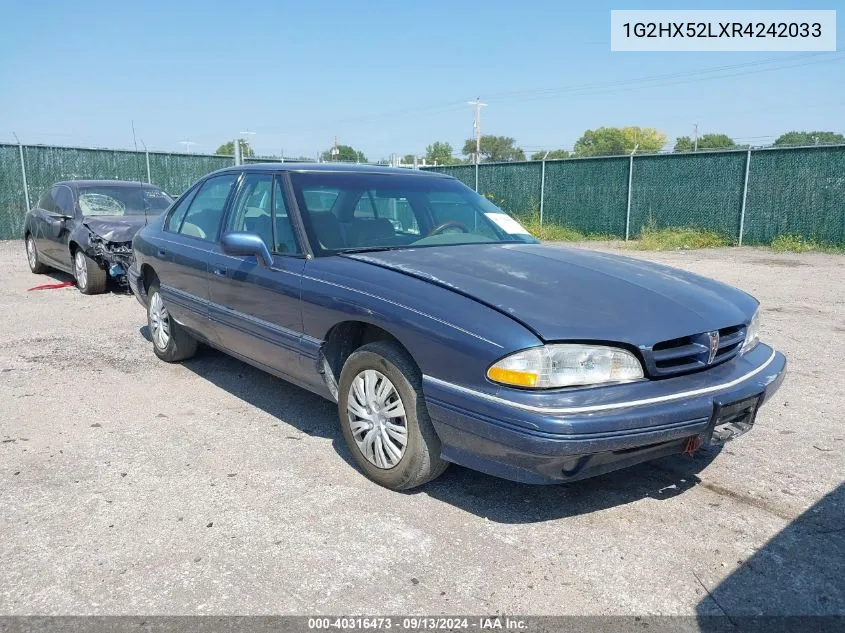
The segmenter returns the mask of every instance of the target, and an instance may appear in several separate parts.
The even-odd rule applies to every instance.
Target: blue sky
[[[631,125],[657,127],[669,136],[690,135],[696,122],[701,133],[724,132],[743,142],[762,144],[791,129],[845,130],[845,43],[840,33],[839,53],[612,53],[609,44],[610,9],[737,8],[728,2],[594,2],[473,0],[380,1],[300,0],[233,2],[151,1],[138,3],[85,0],[78,3],[32,1],[7,3],[0,29],[0,141],[11,141],[15,132],[24,142],[132,148],[132,120],[138,137],[151,149],[179,151],[182,139],[196,142],[191,151],[210,152],[242,131],[256,131],[251,141],[259,154],[311,155],[330,146],[335,135],[373,159],[423,151],[434,140],[449,141],[457,151],[472,133],[472,108],[464,102],[479,96],[490,105],[482,111],[482,132],[512,136],[527,151],[571,147],[586,128]],[[744,9],[809,8],[803,1],[743,2]],[[841,31],[845,2],[825,1],[811,8],[838,10]],[[639,80],[657,75],[673,77],[649,81]],[[700,70],[716,67],[724,69],[703,75]]]

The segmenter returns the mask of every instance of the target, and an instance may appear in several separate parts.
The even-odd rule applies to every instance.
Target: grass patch
[[[524,216],[517,216],[517,219],[524,228],[530,232],[532,236],[542,241],[561,241],[570,242],[591,241],[595,240],[602,241],[606,241],[619,239],[613,236],[596,234],[586,234],[578,230],[552,223],[548,223],[540,224],[539,218],[538,214]]]
[[[772,249],[777,252],[793,252],[797,253],[814,252],[841,253],[845,253],[845,247],[832,245],[819,242],[813,239],[809,239],[795,235],[782,235],[776,237],[771,244]]]
[[[691,228],[685,228],[671,227],[659,229],[651,227],[643,227],[639,239],[628,243],[628,247],[639,250],[677,250],[715,248],[733,245],[733,241],[725,236],[713,231]]]

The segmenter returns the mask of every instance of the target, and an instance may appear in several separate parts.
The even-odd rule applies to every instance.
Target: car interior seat
[[[340,223],[336,216],[330,212],[310,212],[310,219],[318,240],[324,249],[335,249],[344,248],[346,245]]]
[[[350,224],[347,231],[347,238],[350,245],[359,246],[375,246],[387,243],[395,236],[395,230],[393,225],[389,219],[385,218],[356,218]]]

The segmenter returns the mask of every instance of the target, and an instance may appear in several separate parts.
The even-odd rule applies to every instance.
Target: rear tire
[[[106,271],[99,267],[96,262],[89,257],[80,249],[75,251],[73,260],[74,264],[74,274],[78,288],[82,294],[91,295],[105,293],[107,282],[107,275]]]
[[[154,281],[147,290],[148,304],[147,312],[149,333],[152,340],[154,352],[159,359],[170,363],[182,361],[195,355],[198,345],[197,341],[178,324],[169,314],[162,300],[158,283]]]
[[[440,458],[440,443],[430,419],[423,396],[420,372],[406,352],[395,344],[387,341],[378,341],[363,346],[350,355],[342,369],[338,389],[338,409],[342,431],[348,447],[358,465],[368,477],[377,483],[392,490],[407,490],[421,485],[439,476],[449,464]]]
[[[48,271],[48,267],[41,262],[39,257],[34,239],[31,235],[27,235],[25,241],[25,245],[27,253],[27,259],[31,272],[35,274],[42,274]]]

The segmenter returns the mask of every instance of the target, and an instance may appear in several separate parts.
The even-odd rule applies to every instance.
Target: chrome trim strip
[[[504,349],[503,346],[497,343],[465,329],[434,316],[388,299],[362,290],[316,278],[303,274],[303,278],[361,294],[383,301],[387,303],[407,310],[419,315],[433,320],[468,335],[490,344],[496,347]]]
[[[317,346],[321,345],[324,341],[303,333],[259,318],[240,311],[235,310],[221,304],[201,298],[171,286],[165,285],[160,285],[161,289],[186,299],[191,300],[206,306],[209,311],[208,318],[224,325],[231,326],[217,319],[212,318],[210,312],[213,309],[254,324],[295,340],[299,340]]]
[[[715,392],[735,386],[759,373],[772,363],[777,353],[773,350],[769,358],[760,366],[740,377],[725,383],[708,387],[638,400],[578,407],[561,407],[557,408],[536,406],[516,402],[460,386],[426,375],[423,379],[445,388],[507,406],[537,413],[550,414],[573,414],[612,410],[661,403]]]

